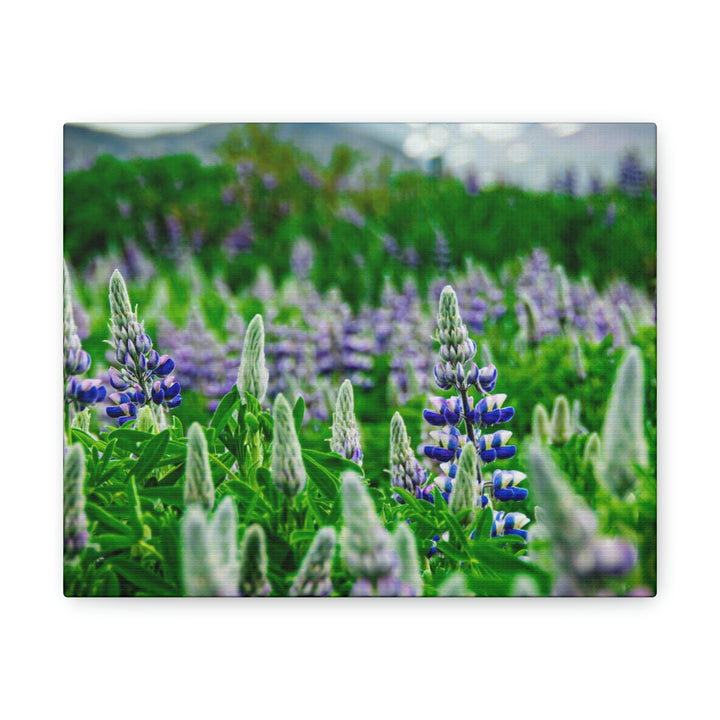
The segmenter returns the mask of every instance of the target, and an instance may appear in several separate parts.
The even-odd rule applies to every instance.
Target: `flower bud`
[[[296,432],[291,408],[283,394],[279,393],[276,397],[273,406],[274,427],[273,433],[272,468],[273,481],[278,490],[289,497],[297,495],[304,489],[306,482],[306,471],[303,463],[301,448]]]
[[[336,545],[336,535],[333,527],[323,527],[317,533],[306,555],[295,579],[289,591],[290,597],[326,596],[331,595],[333,588],[330,578],[330,574]]]
[[[198,422],[194,422],[189,428],[184,493],[185,507],[196,504],[208,510],[213,507],[215,499],[215,490],[210,470],[207,443],[204,431]]]
[[[342,488],[342,501],[344,525],[340,537],[343,559],[346,566],[352,575],[374,582],[395,572],[398,565],[397,555],[392,546],[390,535],[382,525],[375,511],[373,503],[357,473],[346,472],[341,476]]]
[[[262,316],[257,313],[253,318],[248,326],[245,336],[240,366],[236,382],[241,398],[246,392],[253,395],[261,404],[265,398],[268,385],[269,375],[265,362],[265,334]]]
[[[359,430],[354,413],[353,385],[347,378],[342,383],[338,393],[333,420],[331,445],[331,450],[352,461],[362,466],[362,450],[360,446],[360,439]]]
[[[242,596],[264,597],[269,596],[272,590],[267,578],[267,556],[265,546],[265,534],[261,526],[254,524],[247,528],[241,547],[240,574],[240,592]]]
[[[570,422],[570,409],[567,399],[561,395],[555,399],[552,416],[550,435],[552,444],[557,445],[563,445],[569,440],[572,435],[572,430]]]
[[[89,537],[87,518],[85,512],[84,480],[85,476],[85,453],[81,444],[75,444],[70,446],[64,461],[63,484],[64,536],[64,554],[66,559],[71,559],[77,556],[86,545]]]

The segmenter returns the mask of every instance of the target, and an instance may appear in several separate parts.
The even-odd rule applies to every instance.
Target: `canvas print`
[[[656,594],[656,127],[651,124],[598,123],[160,124],[69,124],[64,127],[63,406],[63,575],[65,596],[236,597],[648,597]]]

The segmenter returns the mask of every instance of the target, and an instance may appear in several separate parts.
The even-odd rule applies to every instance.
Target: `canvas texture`
[[[67,597],[441,598],[446,597],[653,597],[656,593],[656,128],[652,124],[476,123],[111,125],[64,126],[63,415],[63,583]]]

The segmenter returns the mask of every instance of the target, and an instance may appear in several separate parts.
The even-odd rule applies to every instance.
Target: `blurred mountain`
[[[652,174],[656,166],[656,127],[649,123],[282,123],[277,125],[278,137],[295,143],[301,150],[311,153],[323,164],[327,164],[336,145],[345,144],[361,152],[363,159],[360,168],[375,168],[384,157],[390,157],[395,169],[420,169],[430,173],[450,173],[465,180],[472,174],[480,186],[501,182],[538,190],[551,189],[571,177],[575,191],[582,194],[595,185],[615,184],[621,159],[629,151],[634,151],[644,169]],[[149,128],[138,125],[110,126],[65,125],[64,170],[88,168],[100,154],[109,153],[121,159],[136,157],[156,157],[168,154],[193,153],[208,165],[219,161],[216,149],[236,124],[217,123],[202,125],[184,132],[170,124],[158,124],[158,132],[153,134],[152,125],[143,137],[133,131]],[[126,129],[126,135],[110,131],[119,127]]]
[[[226,123],[213,123],[185,132],[168,132],[147,136],[130,136],[101,131],[81,125],[66,124],[64,128],[64,165],[65,171],[88,168],[99,155],[110,154],[120,159],[139,157],[149,158],[172,154],[192,153],[208,164],[220,162],[216,150],[236,124]],[[389,142],[376,132],[378,127],[387,127],[392,124],[311,123],[284,123],[276,126],[279,139],[293,141],[301,150],[311,153],[324,165],[329,161],[334,147],[339,144],[346,144],[361,152],[363,156],[362,166],[376,167],[383,157],[391,158],[396,169],[418,168],[419,163],[404,154],[400,145]]]

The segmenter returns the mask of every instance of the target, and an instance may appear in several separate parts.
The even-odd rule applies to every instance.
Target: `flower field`
[[[109,156],[65,175],[63,339],[64,427],[64,589],[68,596],[654,596],[656,589],[656,207],[652,178],[628,152],[613,184],[578,195],[570,177],[547,193],[395,170],[387,162],[369,171],[352,148],[338,145],[325,166],[275,135],[272,128],[249,125],[227,137],[213,166],[188,155],[122,161]]]

